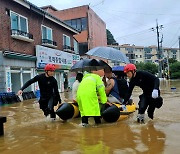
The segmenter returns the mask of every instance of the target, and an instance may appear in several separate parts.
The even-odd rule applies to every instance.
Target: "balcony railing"
[[[74,48],[66,45],[63,45],[63,50],[68,51],[74,51]]]
[[[29,42],[33,42],[34,40],[33,39],[33,35],[29,33],[16,29],[11,29],[11,37],[13,37],[13,38],[25,41]]]
[[[57,42],[50,40],[46,39],[42,39],[42,43],[43,45],[47,45],[48,47],[48,45],[57,47]]]
[[[26,37],[30,39],[33,39],[33,35],[29,33],[19,30],[15,29],[11,29],[11,35],[16,35]]]

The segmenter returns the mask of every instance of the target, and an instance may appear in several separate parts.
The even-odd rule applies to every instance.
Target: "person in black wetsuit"
[[[37,75],[33,78],[26,82],[18,92],[18,95],[22,95],[24,89],[26,88],[33,83],[38,82],[38,83],[40,90],[40,101],[39,99],[40,109],[45,113],[43,114],[47,117],[49,114],[51,119],[52,118],[55,119],[56,117],[56,115],[54,111],[54,105],[55,107],[58,103],[58,101],[60,105],[61,104],[61,100],[58,89],[57,80],[53,77],[55,69],[55,65],[53,64],[47,64],[44,69],[45,71],[45,73],[38,75]]]
[[[160,108],[162,105],[162,97],[160,97],[159,83],[159,79],[157,77],[150,73],[145,71],[136,71],[136,66],[133,64],[127,64],[124,69],[124,73],[126,73],[127,77],[130,79],[128,92],[126,96],[125,97],[123,104],[126,104],[130,97],[135,86],[139,86],[143,91],[143,94],[139,96],[139,107],[138,111],[137,122],[142,123],[144,123],[144,114],[147,108],[148,108],[147,112],[149,118],[153,119],[154,115],[155,108]]]

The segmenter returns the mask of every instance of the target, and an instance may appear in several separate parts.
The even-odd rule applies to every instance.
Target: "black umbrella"
[[[91,59],[83,59],[77,62],[71,67],[70,71],[78,72],[78,71],[82,72],[87,71],[99,70],[105,68],[103,67],[109,66],[109,65],[101,60]]]

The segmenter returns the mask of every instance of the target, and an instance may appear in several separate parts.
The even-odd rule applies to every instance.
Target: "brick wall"
[[[73,32],[72,32],[57,24],[49,20],[44,18],[43,16],[39,15],[28,9],[10,0],[1,0],[0,9],[0,50],[5,50],[16,51],[20,53],[35,55],[35,45],[41,45],[41,24],[45,25],[53,30],[53,41],[57,42],[57,49],[62,50],[63,48],[63,34],[65,34],[71,37],[71,45],[73,48]],[[15,39],[12,38],[10,32],[11,28],[10,23],[10,17],[7,10],[10,10],[15,12],[29,19],[28,20],[29,33],[33,35],[34,42],[31,43]]]
[[[85,5],[86,6],[81,6],[73,8],[58,11],[54,11],[51,9],[49,10],[51,13],[62,20],[67,20],[80,18],[85,17],[89,18],[88,19],[88,30],[85,30],[81,32],[81,33],[74,36],[80,43],[89,42],[89,49],[91,49],[98,46],[107,46],[106,28],[106,24],[105,23],[89,6]]]

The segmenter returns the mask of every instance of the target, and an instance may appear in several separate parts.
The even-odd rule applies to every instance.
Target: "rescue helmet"
[[[46,71],[55,71],[55,65],[53,64],[46,64],[45,68],[43,69]]]
[[[130,71],[136,71],[136,66],[134,64],[131,63],[127,64],[124,68],[124,73],[126,73]]]

